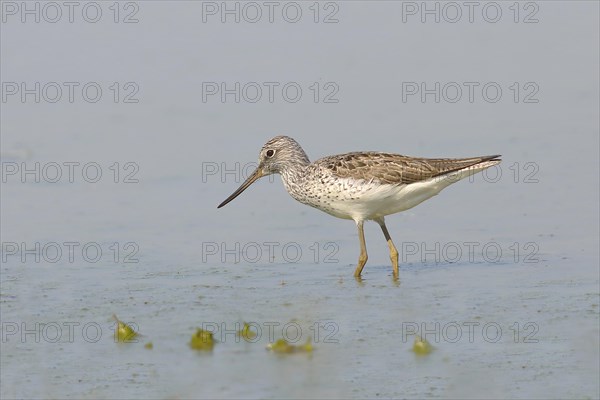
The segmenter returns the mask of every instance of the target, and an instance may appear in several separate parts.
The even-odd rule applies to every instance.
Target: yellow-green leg
[[[356,221],[357,225],[359,237],[360,247],[360,253],[357,267],[354,274],[355,277],[360,277],[363,268],[366,263],[368,258],[365,241],[363,225],[364,221]]]
[[[392,264],[393,268],[393,272],[394,278],[398,278],[399,274],[399,270],[398,259],[399,254],[394,244],[388,231],[383,218],[376,220],[376,221],[380,226],[382,230],[390,251],[390,257]]]

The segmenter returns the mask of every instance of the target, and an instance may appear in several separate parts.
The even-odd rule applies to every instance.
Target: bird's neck
[[[287,163],[280,171],[282,178],[285,181],[295,182],[300,180],[304,175],[305,168],[310,164],[308,160],[304,161],[296,161],[291,163]]]
[[[303,186],[302,183],[306,176],[306,169],[310,163],[307,158],[303,160],[298,159],[291,163],[286,164],[286,166],[280,170],[280,174],[284,185],[289,194],[296,198]]]

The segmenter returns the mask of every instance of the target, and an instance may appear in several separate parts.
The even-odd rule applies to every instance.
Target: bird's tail
[[[455,160],[451,163],[448,164],[448,169],[442,172],[435,177],[437,179],[448,181],[448,184],[456,182],[459,180],[466,178],[493,166],[497,165],[501,162],[500,155],[493,155],[491,156],[485,156],[466,159]]]

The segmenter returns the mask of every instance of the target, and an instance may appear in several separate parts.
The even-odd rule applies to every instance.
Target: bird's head
[[[238,189],[220,204],[218,208],[222,207],[237,197],[253,183],[263,176],[267,176],[276,173],[282,173],[287,168],[298,164],[303,165],[307,165],[309,160],[302,148],[295,140],[287,136],[276,136],[268,141],[261,149],[259,155],[258,165],[255,170]]]

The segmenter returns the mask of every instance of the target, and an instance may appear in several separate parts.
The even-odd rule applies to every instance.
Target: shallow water
[[[300,397],[371,398],[599,398],[598,148],[598,4],[590,3],[539,2],[538,24],[490,23],[403,23],[400,3],[339,3],[338,24],[290,23],[202,23],[201,3],[139,2],[138,24],[89,23],[5,23],[2,27],[2,81],[98,81],[109,95],[111,82],[137,81],[139,103],[67,101],[54,103],[11,100],[2,103],[2,262],[0,292],[2,332],[0,364],[2,398],[296,398]],[[215,206],[235,189],[251,169],[262,144],[277,133],[296,137],[312,159],[349,150],[383,150],[418,156],[464,156],[503,153],[501,169],[456,184],[420,206],[387,219],[388,227],[401,253],[400,282],[393,282],[386,244],[376,223],[365,225],[369,259],[360,282],[351,277],[359,250],[355,226],[292,201],[277,178],[262,180],[220,211]],[[308,96],[299,102],[202,102],[201,85],[205,82],[300,82]],[[499,82],[506,93],[503,102],[402,102],[401,82]],[[276,355],[264,349],[268,343],[282,336],[301,344],[311,337],[315,350],[310,354]],[[64,175],[58,183],[10,174],[12,166],[33,168],[61,164]],[[218,341],[212,353],[193,352],[187,344],[197,326],[213,330]],[[337,82],[339,104],[313,103],[308,85],[314,82]],[[508,85],[533,81],[539,85],[539,103],[513,103]],[[115,344],[113,313],[143,334],[137,343]],[[256,343],[238,341],[233,334],[245,320],[262,329]],[[424,335],[435,349],[425,357],[411,351],[416,335]],[[97,162],[103,176],[94,184],[79,168]],[[64,162],[79,162],[71,184]],[[309,3],[301,3],[305,14],[312,16]]]

